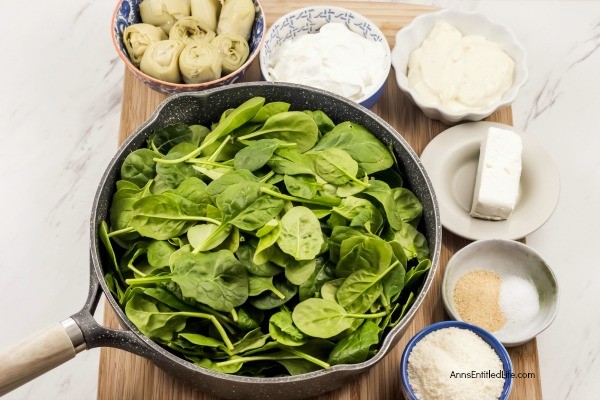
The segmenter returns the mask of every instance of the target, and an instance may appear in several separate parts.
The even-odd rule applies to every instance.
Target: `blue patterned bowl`
[[[295,10],[283,16],[272,25],[267,32],[264,46],[260,53],[260,66],[263,79],[272,81],[268,69],[269,62],[283,42],[310,33],[316,33],[325,24],[331,22],[344,23],[348,29],[374,42],[383,43],[386,56],[383,67],[387,72],[382,77],[365,96],[356,102],[368,108],[372,107],[382,94],[391,66],[390,48],[385,36],[375,24],[360,14],[344,8],[329,6],[314,6]]]
[[[255,18],[249,42],[250,53],[246,62],[237,70],[216,80],[197,84],[174,84],[156,79],[144,73],[133,65],[129,57],[122,39],[124,30],[131,25],[142,22],[138,7],[142,0],[120,0],[114,12],[112,22],[112,37],[113,43],[118,54],[130,70],[143,82],[154,90],[167,94],[196,91],[227,85],[236,82],[245,72],[248,67],[257,56],[264,41],[264,30],[266,26],[266,22],[262,6],[258,0],[253,0],[255,6],[256,12]]]

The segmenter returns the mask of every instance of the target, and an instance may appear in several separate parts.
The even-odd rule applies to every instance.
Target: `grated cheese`
[[[479,400],[498,399],[502,392],[504,381],[501,361],[493,349],[475,333],[469,330],[454,327],[450,327],[431,332],[416,344],[409,355],[408,362],[408,370],[409,384],[419,400],[449,400],[453,399],[468,400]],[[482,376],[467,378],[455,374],[466,373],[489,373],[499,374],[494,378]]]

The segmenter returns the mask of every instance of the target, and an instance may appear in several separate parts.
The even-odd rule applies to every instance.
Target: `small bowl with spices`
[[[408,342],[401,359],[402,392],[407,400],[446,400],[450,399],[473,400],[502,400],[508,398],[512,385],[512,364],[506,349],[492,334],[479,327],[461,321],[444,321],[428,326],[417,334]]]
[[[512,103],[528,78],[525,49],[510,28],[492,21],[482,14],[452,10],[443,10],[438,12],[421,15],[397,33],[395,46],[392,52],[392,61],[398,86],[423,112],[428,118],[437,119],[449,124],[467,120],[478,121],[488,116],[498,109]]]
[[[557,280],[552,270],[539,253],[529,246],[516,241],[493,239],[473,242],[456,253],[447,264],[442,285],[442,297],[445,308],[450,317],[458,321],[464,321],[478,326],[489,331],[507,347],[520,345],[532,339],[548,327],[553,321],[557,312],[559,294]]]

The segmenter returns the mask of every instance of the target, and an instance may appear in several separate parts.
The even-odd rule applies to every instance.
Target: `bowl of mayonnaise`
[[[391,66],[391,57],[390,48],[385,36],[377,26],[362,15],[344,8],[327,6],[313,6],[290,12],[274,22],[267,32],[264,46],[260,54],[260,66],[263,79],[272,82],[289,82],[314,87],[332,92],[354,101],[368,108],[372,107],[382,94]]]
[[[396,34],[396,44],[392,52],[392,63],[394,67],[398,86],[424,113],[428,118],[435,119],[451,124],[461,121],[478,121],[484,119],[498,109],[513,103],[520,88],[527,81],[526,51],[513,32],[506,26],[493,22],[481,14],[451,10],[437,12],[423,15],[416,18]]]

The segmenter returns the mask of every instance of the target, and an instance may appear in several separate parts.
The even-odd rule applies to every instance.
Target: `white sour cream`
[[[498,43],[489,41],[482,36],[474,35],[463,36],[460,31],[445,22],[437,21],[432,30],[419,48],[411,53],[408,66],[408,85],[420,95],[420,100],[427,104],[447,106],[452,111],[483,109],[500,100],[504,92],[513,84],[514,61],[502,48]]]
[[[321,27],[318,33],[312,34],[307,34],[285,42],[275,53],[268,66],[268,72],[273,81],[281,81],[302,84],[330,91],[353,100],[360,100],[378,84],[387,73],[385,60],[386,54],[383,48],[384,44],[371,41],[349,30],[343,23],[328,23]]]

